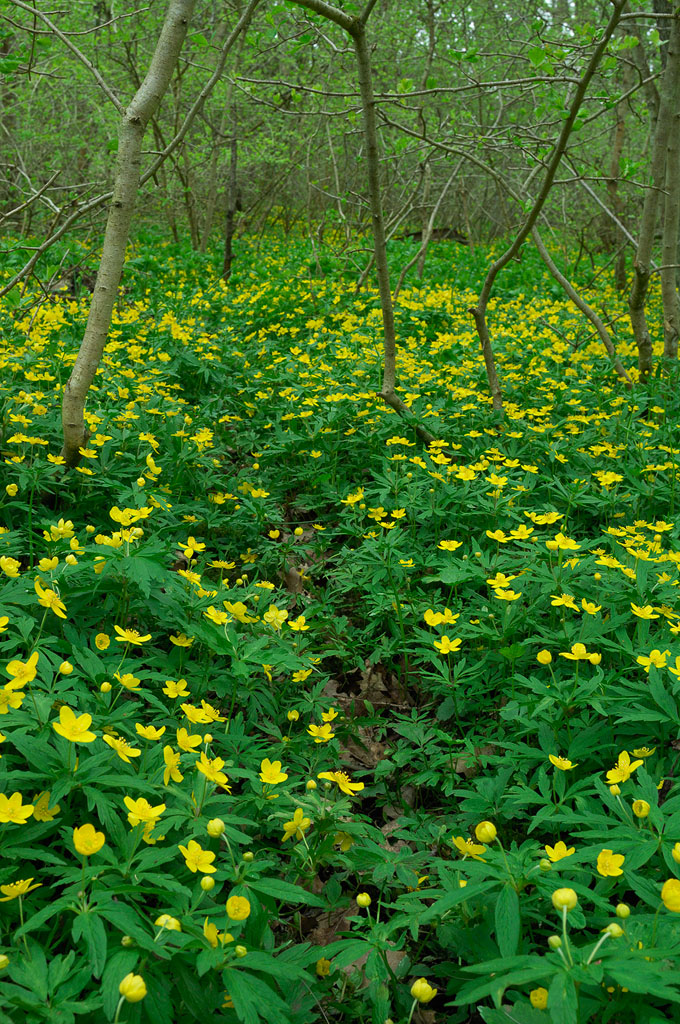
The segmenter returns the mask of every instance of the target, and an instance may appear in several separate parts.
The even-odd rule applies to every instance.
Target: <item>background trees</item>
[[[142,171],[140,218],[203,250],[225,229],[256,232],[271,224],[308,233],[313,240],[333,237],[337,252],[363,279],[367,254],[357,251],[351,233],[371,225],[360,95],[352,46],[344,30],[305,5],[265,0],[255,7],[245,35],[220,74],[224,40],[246,8],[242,0],[198,3],[166,100],[152,119]],[[425,243],[407,274],[423,274],[428,239],[446,231],[470,245],[514,235],[533,204],[582,75],[610,17],[613,4],[579,0],[517,6],[444,0],[412,0],[398,5],[379,0],[370,8],[369,39],[379,146],[379,180],[387,239],[409,235]],[[110,108],[136,92],[160,29],[162,9],[137,10],[132,0],[75,7],[47,17],[23,0],[10,0],[0,22],[3,157],[0,167],[0,213],[4,230],[25,238],[6,247],[2,261],[20,277],[36,270],[35,248],[61,232],[96,249],[111,187],[117,126]],[[643,375],[651,371],[643,308],[650,274],[662,274],[667,357],[677,356],[678,129],[678,16],[666,1],[626,8],[586,91],[537,224],[565,272],[603,248],[617,268],[618,287],[631,290],[631,313]],[[74,248],[63,265],[41,262],[40,280],[47,291],[89,251]],[[363,8],[345,0],[336,6],[351,21]],[[200,100],[211,75],[215,86]]]

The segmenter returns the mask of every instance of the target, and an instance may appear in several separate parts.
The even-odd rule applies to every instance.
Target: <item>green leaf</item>
[[[554,1024],[578,1024],[578,998],[573,979],[565,971],[560,971],[553,979],[548,991],[548,1004]]]
[[[254,891],[290,903],[304,903],[311,906],[322,907],[326,906],[325,900],[318,896],[310,893],[300,887],[279,879],[269,878],[265,879],[248,880],[248,887]]]
[[[496,939],[502,956],[512,956],[516,954],[520,935],[520,916],[519,899],[516,890],[508,883],[501,890],[495,905],[495,923]]]
[[[107,947],[106,932],[102,921],[95,911],[90,910],[79,914],[75,917],[72,928],[72,936],[75,942],[80,938],[84,938],[87,946],[88,958],[94,977],[99,979],[106,963]]]

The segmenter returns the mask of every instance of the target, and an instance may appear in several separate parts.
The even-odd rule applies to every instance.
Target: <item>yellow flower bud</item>
[[[625,919],[629,917],[631,912],[630,908],[627,904],[623,903],[619,903],[616,907],[616,916],[621,919]]]
[[[100,692],[107,693],[111,691],[112,687],[111,683],[105,680],[100,687]]]
[[[479,842],[487,844],[493,842],[497,836],[497,830],[494,824],[489,821],[483,821],[475,827],[475,835]]]
[[[119,993],[128,1002],[134,1003],[143,1000],[147,993],[147,989],[143,978],[139,975],[129,972],[122,980],[119,985]]]
[[[544,872],[548,872],[548,871],[552,870],[552,864],[550,860],[546,858],[542,858],[539,863],[540,870]]]
[[[211,891],[215,886],[215,881],[213,877],[209,875],[206,875],[202,877],[200,884],[201,889],[205,892]]]
[[[254,853],[251,851],[243,851],[242,858],[244,862],[249,863],[254,860]]]
[[[648,816],[650,809],[650,804],[646,801],[642,799],[638,799],[633,802],[632,809],[635,816],[639,818],[644,818]]]
[[[624,933],[622,927],[616,922],[611,922],[602,930],[612,937],[621,937]]]
[[[225,824],[223,820],[219,818],[215,818],[208,821],[207,828],[208,835],[215,839],[219,837],[225,832]]]
[[[297,527],[294,531],[294,535],[297,537],[301,537],[302,536],[304,531],[301,527]]]
[[[562,938],[558,935],[555,934],[548,937],[548,945],[551,950],[555,951],[561,948],[562,944]]]
[[[130,947],[134,946],[134,939],[129,935],[123,935],[121,939],[121,945],[126,948],[130,948]]]
[[[552,895],[552,902],[555,909],[560,910],[565,907],[568,910],[574,909],[579,901],[576,892],[570,888],[561,888],[554,891]]]
[[[312,791],[317,789],[317,784],[315,780],[313,779],[309,779],[306,784],[306,788],[308,791]]]
[[[63,661],[59,667],[59,672],[64,675],[68,675],[73,672],[74,667],[71,663],[67,661]]]
[[[5,954],[0,954],[0,971],[5,970],[8,966],[10,962],[10,958]]]
[[[410,991],[412,997],[420,1003],[428,1003],[434,998],[438,990],[430,985],[425,978],[419,978],[412,984]]]
[[[621,790],[617,783],[609,787],[611,795],[617,796],[620,795]]]
[[[247,948],[243,945],[237,945],[234,950],[236,957],[241,958],[245,957],[247,954]]]
[[[671,852],[671,856],[676,863],[680,864],[680,842],[676,842]]]
[[[371,898],[369,894],[365,892],[360,892],[362,893],[357,894],[356,899],[357,905],[361,908],[368,908],[371,903]]]
[[[539,651],[535,659],[542,665],[549,665],[552,661],[552,655],[548,650],[544,649]]]

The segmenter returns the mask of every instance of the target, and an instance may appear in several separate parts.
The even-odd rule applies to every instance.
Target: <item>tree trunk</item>
[[[125,253],[140,176],[142,142],[147,124],[160,104],[172,77],[195,4],[195,0],[170,0],[158,42],[147,74],[130,105],[124,112],[119,129],[119,145],[114,189],[105,234],[101,259],[85,332],[71,375],[64,388],[62,407],[63,442],[62,455],[68,468],[75,466],[80,458],[79,448],[85,445],[87,437],[84,414],[86,396],[99,364],[106,341],[123,268]]]
[[[235,216],[237,204],[237,126],[235,112],[233,107],[232,137],[230,147],[230,158],[226,213],[225,228],[225,244],[222,277],[225,282],[229,281],[231,274],[233,257],[232,244],[234,232]]]
[[[653,370],[652,342],[647,323],[645,308],[649,283],[651,258],[659,195],[665,183],[665,172],[669,131],[677,103],[677,96],[672,93],[672,84],[677,74],[677,66],[680,59],[680,18],[675,17],[672,23],[669,45],[661,92],[651,163],[651,184],[647,191],[644,202],[634,267],[633,283],[628,301],[631,324],[638,349],[638,368],[640,376],[644,381]]]
[[[680,15],[676,15],[675,50],[668,53],[667,72],[671,77],[668,94],[674,98],[674,106],[670,113],[670,124],[667,138],[665,188],[663,211],[662,267],[660,272],[664,323],[664,358],[676,360],[678,356],[678,342],[680,327],[680,303],[677,287],[677,258],[680,223],[680,39]]]

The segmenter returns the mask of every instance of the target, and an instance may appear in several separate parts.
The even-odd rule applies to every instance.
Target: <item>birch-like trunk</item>
[[[98,274],[83,339],[70,377],[64,388],[62,407],[63,442],[62,455],[68,468],[75,466],[80,460],[79,449],[85,445],[87,437],[84,415],[86,396],[99,365],[108,334],[120,282],[140,175],[142,141],[148,122],[158,108],[171,80],[195,4],[195,0],[169,0],[165,18],[149,70],[131,103],[124,113],[119,128],[116,174]]]

